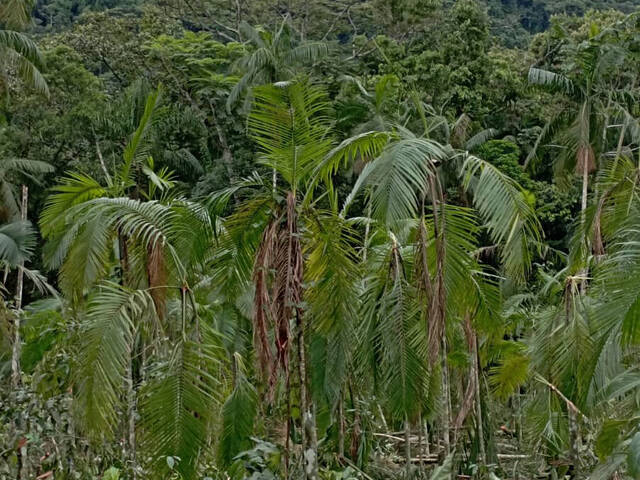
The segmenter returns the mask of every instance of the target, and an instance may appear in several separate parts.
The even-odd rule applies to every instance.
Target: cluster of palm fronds
[[[577,54],[576,71],[565,75],[532,68],[530,81],[565,93],[576,118],[557,118],[544,128],[530,159],[553,137],[564,141],[556,172],[565,182],[575,173],[582,179],[582,208],[565,268],[553,276],[536,269],[544,284],[536,293],[526,290],[535,262],[547,255],[530,194],[498,168],[473,151],[499,132],[489,129],[472,134],[467,116],[451,124],[414,93],[393,107],[394,76],[382,77],[371,92],[351,77],[372,114],[346,141],[337,141],[326,91],[289,67],[324,54],[324,45],[293,42],[286,22],[276,34],[244,28],[257,49],[239,65],[247,72],[229,97],[229,107],[251,86],[248,132],[258,152],[256,173],[202,199],[183,196],[168,165],[174,157],[158,150],[158,130],[167,117],[161,91],[137,85],[126,101],[95,122],[130,134],[119,158],[106,165],[97,139],[98,175],[69,172],[52,191],[40,218],[46,265],[58,272],[56,300],[50,318],[69,320],[55,327],[44,351],[32,352],[29,375],[63,350],[70,352],[69,371],[60,377],[59,389],[70,393],[77,431],[97,453],[105,443],[121,442],[122,457],[95,460],[107,479],[118,477],[113,461],[128,478],[319,478],[323,469],[346,465],[355,478],[378,474],[422,478],[434,456],[444,461],[432,478],[449,478],[453,472],[494,477],[505,469],[505,457],[541,456],[537,466],[578,476],[599,461],[595,474],[605,478],[625,469],[636,478],[640,469],[640,435],[637,424],[637,392],[640,376],[633,366],[640,334],[640,212],[637,123],[608,73],[626,54],[608,45],[606,32],[596,32]],[[0,179],[7,221],[0,226],[0,261],[4,269],[3,290],[11,274],[26,275],[44,289],[50,288],[42,276],[25,267],[35,248],[35,233],[18,204],[12,174],[49,172],[48,165],[15,159],[2,163]],[[0,315],[12,319],[10,346],[21,346],[19,319],[42,321],[42,310],[22,311],[21,299],[4,292]],[[14,32],[0,31],[0,51],[35,59]],[[16,387],[20,383],[20,352],[15,347],[6,359]],[[517,454],[501,453],[496,431],[514,438]],[[346,172],[356,177],[347,196],[336,185]],[[184,163],[202,169],[190,152],[175,153]],[[58,462],[60,475],[72,474],[71,466]],[[621,127],[613,139],[610,125]]]

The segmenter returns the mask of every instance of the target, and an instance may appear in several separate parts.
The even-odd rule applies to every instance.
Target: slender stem
[[[20,262],[17,273],[17,282],[15,302],[14,333],[11,364],[12,372],[12,384],[13,388],[19,387],[21,380],[20,357],[21,346],[20,327],[20,318],[22,306],[23,294],[24,272],[24,262]],[[27,218],[28,196],[28,187],[23,184],[22,189],[21,220],[24,222]]]
[[[406,471],[406,479],[410,478],[411,464],[411,459],[410,430],[410,424],[406,415],[405,417],[404,427],[405,441],[405,447],[406,465],[405,463]]]
[[[135,480],[137,476],[136,453],[136,423],[135,419],[136,413],[136,398],[135,383],[133,371],[133,355],[130,355],[128,366],[128,371],[127,386],[128,390],[127,394],[128,400],[128,431],[129,457],[131,465],[132,478]]]
[[[345,437],[345,427],[344,404],[344,392],[341,390],[338,402],[338,420],[339,424],[338,439],[338,447],[339,459],[341,462],[344,458],[345,449],[344,445]]]
[[[442,338],[442,374],[444,410],[443,435],[445,450],[447,456],[451,451],[450,433],[451,421],[451,413],[450,390],[448,370],[446,338]]]
[[[474,345],[474,359],[473,359],[476,378],[475,384],[476,410],[479,447],[479,459],[481,465],[486,465],[486,453],[484,437],[483,419],[481,401],[480,378],[480,367],[478,347],[477,335],[474,331],[473,337]]]

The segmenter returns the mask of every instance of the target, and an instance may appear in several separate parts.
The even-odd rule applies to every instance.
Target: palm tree
[[[398,127],[386,132],[367,132],[346,140],[332,152],[322,168],[330,173],[340,164],[353,158],[374,158],[364,167],[340,214],[346,216],[355,196],[365,188],[369,189],[367,204],[371,214],[367,220],[374,228],[371,251],[372,267],[366,270],[380,273],[365,281],[364,310],[363,339],[368,339],[363,349],[369,365],[381,369],[381,385],[392,405],[390,410],[404,420],[407,429],[423,414],[434,412],[434,374],[440,371],[444,390],[443,411],[447,412],[444,432],[446,444],[453,421],[449,401],[449,381],[446,360],[448,330],[457,324],[461,329],[470,323],[469,348],[472,356],[477,355],[477,341],[475,331],[492,318],[499,318],[499,296],[491,265],[483,265],[479,260],[479,231],[483,228],[494,242],[492,249],[501,252],[498,263],[508,278],[524,279],[540,234],[536,218],[520,187],[490,164],[476,157]],[[464,207],[457,206],[447,198],[448,183],[454,180],[470,199],[461,198]],[[474,363],[464,398],[477,398],[478,364]],[[388,331],[394,331],[393,341],[384,341]],[[464,415],[455,420],[458,427],[464,419]],[[460,407],[468,412],[473,403]]]
[[[350,376],[353,326],[356,317],[360,266],[356,250],[356,235],[350,225],[338,215],[330,176],[323,166],[332,146],[326,94],[306,79],[254,88],[254,107],[249,117],[249,130],[260,151],[259,163],[275,170],[284,181],[275,188],[257,174],[211,198],[218,210],[224,209],[229,199],[240,189],[252,189],[252,193],[223,222],[223,233],[215,264],[218,272],[214,275],[232,291],[243,292],[250,283],[253,291],[253,335],[259,376],[262,380],[265,395],[272,402],[279,402],[274,396],[278,383],[283,385],[286,414],[285,453],[285,469],[289,468],[292,382],[297,378],[299,389],[298,403],[302,412],[300,423],[306,478],[317,478],[317,436],[314,411],[323,404],[333,411],[344,391],[345,383]],[[314,191],[323,183],[330,199],[328,209],[317,206]],[[297,366],[297,376],[291,371]]]
[[[32,5],[31,0],[9,0],[0,7],[0,59],[2,59],[0,70],[0,93],[5,97],[8,93],[8,83],[14,71],[28,84],[40,92],[48,95],[48,89],[46,81],[39,70],[43,65],[43,59],[35,43],[25,35],[16,30],[23,28],[29,21]]]
[[[0,219],[5,220],[14,220],[20,217],[19,198],[19,188],[20,180],[27,178],[34,180],[35,175],[53,172],[53,167],[45,162],[28,159],[14,158],[4,159],[0,169],[0,197],[2,204],[0,208]]]
[[[240,31],[253,50],[237,62],[236,67],[243,75],[229,94],[227,101],[228,111],[235,104],[242,95],[251,90],[252,86],[270,84],[276,82],[289,80],[295,77],[300,66],[311,64],[327,54],[327,45],[322,42],[298,42],[288,15],[282,22],[276,31],[272,32],[259,28],[255,28],[244,22],[240,24]]]
[[[129,449],[128,467],[134,477],[145,469],[161,474],[169,469],[177,471],[185,478],[194,478],[199,467],[200,452],[211,439],[213,420],[225,389],[222,379],[215,372],[223,373],[222,346],[213,324],[211,309],[198,301],[210,294],[203,270],[213,239],[213,223],[205,209],[172,194],[171,172],[165,169],[155,172],[153,160],[149,155],[151,130],[160,113],[160,91],[156,90],[147,97],[138,126],[124,149],[121,163],[114,172],[104,171],[104,185],[86,174],[72,173],[53,189],[41,217],[42,234],[48,242],[45,259],[50,267],[59,269],[60,284],[75,311],[80,313],[81,331],[75,384],[76,406],[83,414],[85,430],[93,437],[117,433],[119,408],[126,408],[128,421],[125,434]],[[171,420],[167,421],[167,405],[171,405]],[[143,455],[135,454],[138,447],[142,449]]]
[[[538,146],[551,139],[559,140],[562,150],[555,160],[554,169],[557,178],[563,180],[574,171],[581,176],[582,184],[581,207],[582,213],[587,209],[588,200],[589,174],[597,170],[600,159],[606,148],[606,136],[602,132],[606,132],[608,114],[607,109],[612,107],[612,93],[608,88],[607,81],[624,59],[625,52],[620,46],[607,42],[608,30],[593,36],[571,52],[576,68],[566,74],[533,67],[529,70],[529,83],[545,87],[552,92],[562,93],[569,102],[544,127],[534,147],[525,162],[525,169],[537,152]]]

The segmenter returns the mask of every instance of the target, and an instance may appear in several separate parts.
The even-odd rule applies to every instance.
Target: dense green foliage
[[[640,478],[640,370],[640,155],[640,12],[631,1],[322,0],[0,0],[0,479],[359,479]]]

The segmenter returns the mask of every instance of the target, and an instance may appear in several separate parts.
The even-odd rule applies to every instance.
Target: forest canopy
[[[0,0],[0,479],[209,480],[560,479],[640,479],[640,84],[640,5],[626,0]]]

